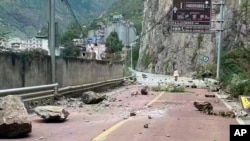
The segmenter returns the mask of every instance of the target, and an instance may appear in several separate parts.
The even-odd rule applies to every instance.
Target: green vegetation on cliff
[[[238,29],[233,27],[235,33],[239,35],[240,38],[238,38],[236,44],[235,44],[233,49],[226,49],[226,47],[223,51],[221,69],[222,67],[221,76],[221,80],[223,83],[228,89],[233,96],[236,97],[239,95],[250,95],[250,56],[249,58],[250,50],[250,44],[249,46],[250,39],[250,35],[248,34],[250,31],[250,4],[249,0],[243,0],[242,3],[240,11],[238,11],[237,16],[241,18],[236,22],[241,22],[243,26],[246,26],[245,30]]]

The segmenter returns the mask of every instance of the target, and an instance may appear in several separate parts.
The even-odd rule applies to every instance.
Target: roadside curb
[[[238,113],[235,113],[234,109],[229,103],[224,100],[226,99],[222,99],[220,95],[216,92],[213,93],[215,94],[217,98],[219,98],[228,109],[231,110],[236,114]],[[241,125],[247,125],[247,123],[241,118],[235,118],[237,122]]]

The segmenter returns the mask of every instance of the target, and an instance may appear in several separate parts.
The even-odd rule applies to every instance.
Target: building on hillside
[[[25,48],[21,45],[23,44],[23,40],[22,40],[19,38],[12,38],[10,39],[9,39],[7,44],[7,48],[11,48],[15,50],[24,50]]]
[[[121,21],[122,20],[124,20],[124,18],[122,14],[118,14],[120,15],[113,15],[113,20],[112,18],[113,22],[112,20],[113,23],[117,23]]]
[[[22,41],[22,44],[23,48],[32,49],[41,48],[45,47],[43,48],[48,48],[48,41],[47,39],[45,43],[44,41],[46,40],[39,38],[37,38],[33,37],[33,38]],[[43,44],[44,43],[46,44]]]
[[[48,41],[47,37],[34,37],[29,39],[23,40],[19,38],[12,38],[8,40],[6,48],[11,48],[15,50],[37,49],[42,49],[47,51],[48,53],[48,55],[50,55],[50,51],[48,43]],[[55,49],[55,54],[56,56],[60,56],[60,50],[57,46]]]
[[[114,31],[117,32],[118,35],[120,40],[122,41],[123,45],[128,46],[130,46],[131,43],[137,39],[136,32],[136,28],[135,28],[133,23],[131,22],[129,23],[123,22],[114,24],[111,25],[106,28],[105,27],[104,39],[106,40],[110,34],[110,33]]]

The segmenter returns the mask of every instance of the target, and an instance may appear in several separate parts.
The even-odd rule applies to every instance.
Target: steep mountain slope
[[[33,36],[43,27],[47,26],[48,18],[48,0],[0,0],[0,32],[10,32],[9,36],[23,36],[21,37]],[[112,3],[117,0],[68,0],[77,17],[81,23],[87,23],[89,22],[98,16],[109,7]],[[59,0],[56,0],[56,17],[58,24],[59,22],[60,29],[64,29],[73,19],[73,18],[66,6],[65,3]]]
[[[123,15],[125,19],[129,20],[135,23],[135,26],[139,35],[140,31],[141,33],[141,27],[143,18],[143,14],[144,4],[145,0],[117,0],[117,1],[113,3],[109,9],[101,16],[104,17],[109,17],[113,15],[120,14],[122,14]]]

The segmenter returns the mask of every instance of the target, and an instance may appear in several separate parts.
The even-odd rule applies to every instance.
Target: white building
[[[13,38],[9,39],[7,44],[7,48],[10,48],[18,50],[24,50],[25,49],[24,46],[22,46],[23,41],[19,38]]]
[[[34,49],[42,49],[47,51],[48,53],[48,55],[50,55],[50,51],[48,45],[48,39],[46,38],[33,37],[33,38],[25,40],[23,40],[19,38],[12,38],[8,40],[7,45],[7,46],[5,47],[10,48],[17,50]],[[60,56],[60,49],[58,48],[55,49],[55,54],[56,56]]]

